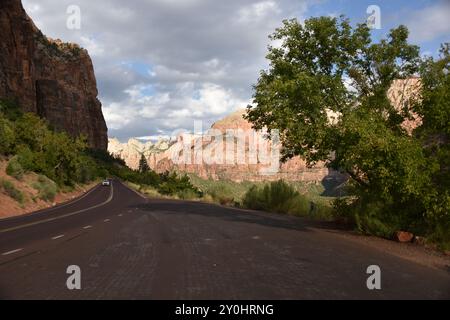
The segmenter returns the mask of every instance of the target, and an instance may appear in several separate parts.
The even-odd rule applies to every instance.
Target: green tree
[[[435,232],[433,236],[437,242],[447,243],[450,248],[450,78],[449,74],[450,66],[450,46],[446,42],[441,49],[439,59],[428,58],[423,62],[420,73],[422,81],[422,91],[420,103],[415,106],[415,111],[421,116],[423,123],[415,132],[417,137],[421,140],[428,163],[436,168],[431,176],[432,182],[431,187],[423,194],[427,213],[428,220]]]
[[[141,157],[139,163],[139,167],[138,169],[140,173],[145,173],[149,171],[150,169],[150,168],[146,159],[143,153],[142,155],[141,153]]]
[[[249,106],[246,118],[251,121],[256,129],[278,129],[283,147],[283,160],[300,154],[310,166],[322,160],[331,168],[342,171],[349,175],[356,199],[351,205],[359,207],[353,211],[361,229],[374,233],[383,228],[387,234],[398,228],[422,232],[427,228],[426,216],[437,213],[425,200],[434,188],[433,178],[439,169],[438,161],[431,161],[421,139],[409,134],[402,126],[405,120],[411,119],[410,110],[416,108],[418,101],[406,98],[399,110],[388,98],[388,91],[395,79],[409,79],[418,75],[421,68],[421,61],[418,47],[408,43],[408,29],[403,26],[391,30],[387,38],[377,43],[372,42],[369,28],[363,23],[353,28],[347,19],[341,18],[320,17],[306,20],[303,26],[296,20],[285,21],[283,26],[275,31],[271,38],[282,42],[281,47],[269,47],[270,69],[262,71],[254,90],[254,106]],[[448,104],[448,87],[443,87],[438,91],[430,86],[431,92],[423,102],[422,116],[429,117],[424,110],[432,103],[438,111],[432,114],[442,123],[448,125],[448,113],[440,114],[444,107],[439,104]],[[432,71],[436,63],[430,61],[427,69],[431,79],[435,79]],[[447,79],[447,74],[441,74],[440,78]]]
[[[0,154],[2,154],[6,155],[12,153],[13,151],[14,146],[15,142],[15,132],[13,126],[13,124],[0,113]]]

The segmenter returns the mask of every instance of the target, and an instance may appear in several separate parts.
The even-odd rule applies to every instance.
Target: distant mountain
[[[251,128],[251,124],[242,117],[245,110],[240,110],[213,124],[208,134],[203,136],[188,134],[183,134],[177,137],[176,141],[170,142],[166,140],[161,140],[154,144],[150,142],[144,143],[132,138],[126,143],[121,143],[115,138],[109,139],[108,151],[124,160],[130,168],[137,169],[142,154],[144,154],[151,168],[157,172],[161,172],[175,170],[180,172],[193,173],[205,179],[211,178],[215,180],[224,179],[236,181],[269,181],[281,179],[292,181],[322,181],[326,176],[338,174],[320,164],[312,168],[308,168],[302,159],[296,157],[282,164],[278,164],[279,156],[271,160],[266,158],[271,156],[271,143],[264,139],[263,133],[255,131]],[[259,148],[270,151],[262,155],[257,153]],[[232,161],[226,162],[227,154]],[[256,142],[250,142],[249,138]],[[274,173],[269,169],[275,169]]]
[[[107,150],[107,129],[99,100],[93,66],[87,51],[74,44],[64,43],[59,40],[53,40],[43,35],[30,18],[25,11],[20,0],[0,0],[0,99],[14,100],[20,105],[23,111],[35,113],[48,120],[51,126],[58,130],[63,130],[73,136],[83,134],[87,137],[90,147]]]
[[[151,159],[152,155],[162,153],[169,149],[169,141],[164,139],[160,140],[155,144],[150,141],[144,143],[135,138],[131,138],[125,143],[121,143],[118,139],[114,138],[110,138],[108,145],[108,151],[112,154],[121,158],[126,162],[127,166],[133,169],[138,169],[140,159],[143,153],[147,159]]]

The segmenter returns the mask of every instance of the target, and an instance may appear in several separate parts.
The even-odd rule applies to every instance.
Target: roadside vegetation
[[[77,185],[84,185],[96,180],[111,177],[116,177],[143,187],[155,189],[159,194],[167,196],[177,196],[181,198],[192,198],[202,196],[201,192],[191,184],[188,176],[169,173],[157,174],[150,169],[144,157],[138,170],[130,170],[122,160],[112,157],[107,151],[89,150],[85,137],[73,138],[62,132],[54,131],[45,121],[34,114],[21,112],[17,104],[11,101],[0,101],[0,158],[8,162],[5,170],[8,176],[20,181],[29,173],[37,174],[37,178],[31,185],[38,193],[32,200],[40,199],[51,203],[59,192],[65,192],[73,190]],[[1,183],[3,192],[22,204],[26,201],[21,191],[15,188],[13,182],[4,179]]]
[[[0,186],[6,194],[15,200],[20,204],[23,205],[24,203],[24,196],[22,192],[16,188],[14,184],[10,181],[1,179],[3,180],[0,180]]]
[[[159,194],[165,196],[174,196],[181,197],[191,195],[197,197],[201,197],[202,195],[200,191],[192,185],[188,176],[186,175],[178,174],[175,172],[166,172],[159,174],[150,169],[144,157],[141,157],[140,165],[138,170],[133,170],[127,167],[125,163],[122,159],[114,157],[106,151],[98,150],[89,150],[88,152],[90,157],[95,160],[100,172],[105,176],[110,176],[117,177],[132,184],[134,186],[138,186],[138,189],[154,190]]]
[[[408,43],[408,29],[403,26],[391,30],[387,38],[377,43],[372,42],[370,29],[363,23],[353,27],[346,18],[321,17],[308,19],[303,24],[294,19],[284,22],[283,26],[275,31],[271,38],[283,44],[279,47],[270,47],[267,57],[270,62],[270,68],[261,72],[255,88],[253,106],[249,106],[246,118],[257,128],[280,129],[284,160],[299,154],[311,165],[323,160],[331,168],[348,175],[350,179],[347,190],[348,196],[335,201],[335,215],[353,224],[359,232],[390,238],[395,232],[400,230],[426,237],[443,248],[450,248],[450,109],[449,44],[442,45],[439,58],[421,57],[419,47]],[[394,106],[388,98],[388,92],[395,80],[409,81],[420,78],[417,97],[402,95],[398,106]],[[270,190],[253,191],[252,202],[259,203],[261,197],[269,199]],[[403,124],[415,120],[417,125],[409,130]],[[265,206],[278,206],[269,202]]]
[[[285,214],[307,217],[315,219],[328,220],[332,218],[332,208],[324,202],[313,202],[308,196],[300,194],[293,186],[281,180],[272,182],[259,187],[255,185],[250,188],[245,194],[243,200],[243,207],[251,209],[260,210]]]

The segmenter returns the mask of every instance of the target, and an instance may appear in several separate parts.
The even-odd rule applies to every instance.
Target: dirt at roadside
[[[328,230],[328,231],[352,241],[369,246],[376,249],[425,266],[448,271],[450,274],[450,255],[430,247],[413,243],[401,243],[373,236],[358,235],[358,234],[342,230]]]
[[[96,185],[99,182],[94,182],[86,185],[76,186],[71,192],[62,192],[58,193],[53,201],[49,202],[37,198],[38,191],[32,187],[33,183],[37,179],[37,175],[34,173],[27,173],[20,181],[7,175],[5,171],[7,163],[6,161],[0,161],[0,180],[6,180],[11,182],[14,186],[14,187],[22,192],[24,196],[24,202],[21,204],[9,196],[0,188],[0,219],[24,214],[51,207],[57,204],[64,203],[82,195]]]

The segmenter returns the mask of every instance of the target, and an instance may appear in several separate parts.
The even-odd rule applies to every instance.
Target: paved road
[[[98,186],[81,199],[63,206],[18,218],[0,221],[0,298],[6,299],[345,299],[450,298],[450,275],[448,271],[428,268],[346,239],[299,218],[240,210],[207,204],[178,201],[144,199],[118,181],[114,181],[111,187]],[[381,290],[369,291],[366,286],[366,268],[373,264],[381,266]],[[66,270],[69,265],[78,265],[81,269],[81,290],[69,291],[66,286]]]

